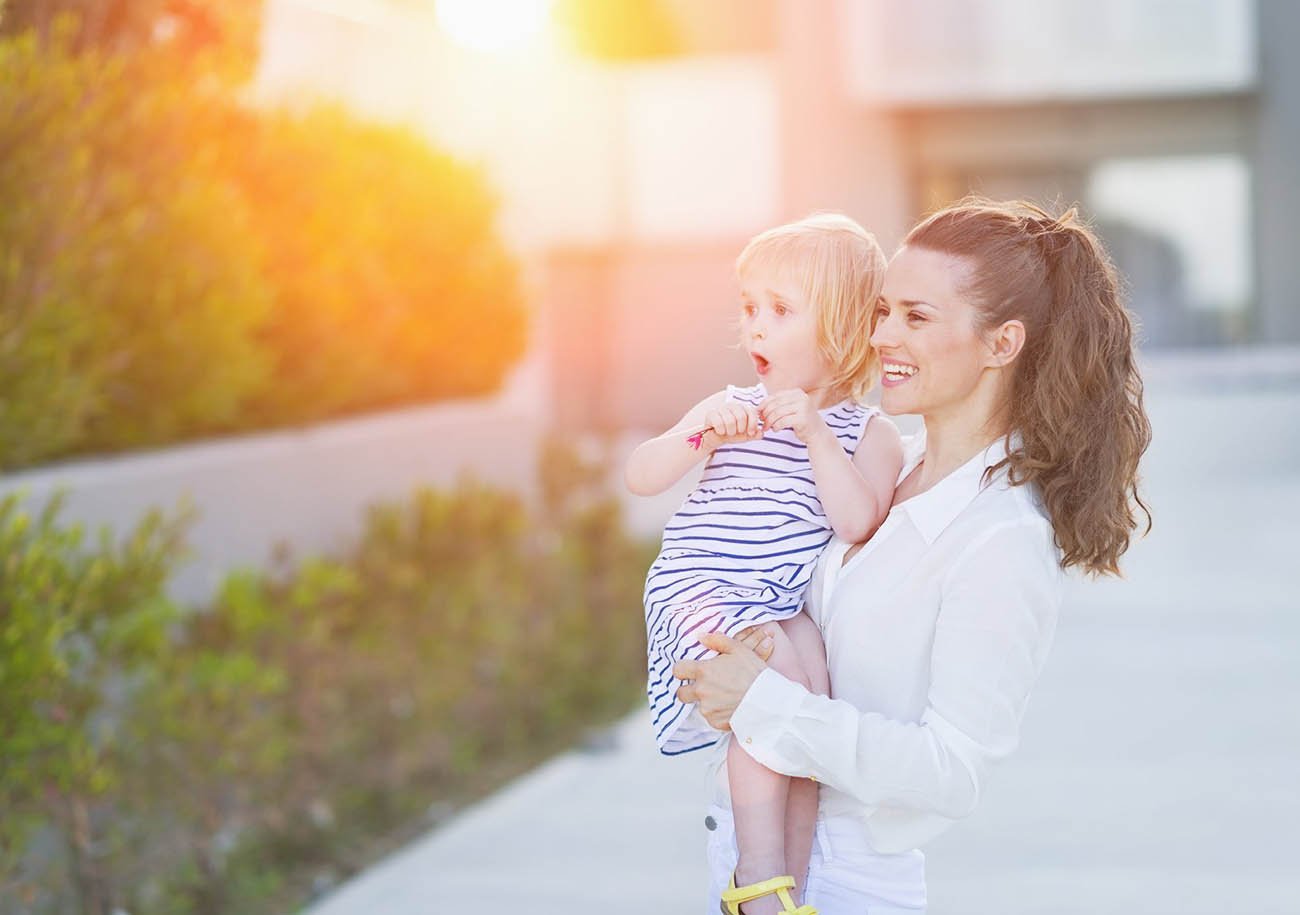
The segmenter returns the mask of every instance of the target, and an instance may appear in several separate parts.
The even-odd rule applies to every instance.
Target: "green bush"
[[[178,615],[160,595],[166,568],[175,557],[179,523],[152,519],[120,548],[106,538],[90,553],[48,513],[37,522],[25,521],[12,499],[0,507],[0,537],[10,559],[0,584],[0,740],[0,804],[24,816],[1,822],[7,855],[0,862],[0,910],[106,912],[114,905],[138,915],[284,911],[303,901],[317,872],[347,875],[426,823],[431,803],[458,807],[632,709],[643,695],[645,647],[639,592],[654,547],[626,536],[615,504],[589,483],[594,473],[563,450],[552,450],[543,464],[543,505],[535,511],[513,496],[468,481],[453,492],[418,491],[408,501],[374,507],[360,541],[342,556],[283,563],[267,574],[233,574],[209,609]],[[68,854],[39,853],[37,838],[59,835]]]
[[[494,230],[496,204],[481,173],[431,148],[410,130],[361,123],[337,108],[320,107],[297,113],[249,109],[224,80],[203,78],[224,59],[214,52],[192,59],[167,44],[113,55],[85,37],[94,30],[67,19],[36,33],[0,39],[0,276],[0,471],[60,456],[140,448],[214,434],[315,421],[364,410],[492,391],[524,349],[526,327],[517,268]]]
[[[221,135],[225,118],[175,85],[150,76],[159,64],[147,56],[133,64],[92,51],[73,55],[64,35],[43,46],[30,34],[0,41],[0,222],[0,468],[12,468],[70,452],[138,446],[230,428],[248,396],[265,382],[267,360],[252,335],[267,317],[271,290],[261,271],[249,204],[236,183],[223,174],[211,140]]]
[[[275,305],[257,334],[272,362],[271,378],[250,401],[249,421],[272,425],[346,413],[374,407],[490,392],[523,351],[526,337],[517,268],[495,232],[496,206],[481,172],[431,148],[409,129],[360,123],[339,108],[319,107],[303,113],[273,112],[247,119],[230,166],[257,212],[256,228]]]
[[[85,550],[81,529],[58,525],[59,499],[35,517],[24,511],[16,495],[0,500],[0,731],[0,898],[35,906],[49,894],[50,879],[20,879],[26,841],[42,823],[64,836],[68,864],[54,882],[71,888],[85,911],[97,911],[92,901],[104,898],[111,883],[97,835],[93,812],[121,792],[127,772],[125,740],[118,724],[139,695],[145,677],[166,655],[169,626],[177,619],[176,609],[163,595],[164,581],[181,554],[185,519],[151,515],[120,543],[103,531],[94,549]]]
[[[239,83],[252,75],[258,56],[263,0],[133,0],[109,4],[101,0],[0,0],[0,34],[16,35],[31,31],[45,38],[60,29],[73,48],[134,55],[164,47],[197,79],[217,79],[227,83]]]

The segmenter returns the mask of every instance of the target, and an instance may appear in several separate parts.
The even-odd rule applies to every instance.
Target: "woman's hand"
[[[686,703],[697,702],[702,715],[710,725],[720,730],[728,730],[732,714],[759,673],[766,667],[763,658],[771,655],[772,641],[760,627],[754,627],[741,634],[742,640],[733,639],[719,632],[708,633],[700,637],[699,643],[720,653],[717,657],[703,661],[682,660],[676,663],[673,669],[674,676],[686,681],[677,691],[677,698]]]

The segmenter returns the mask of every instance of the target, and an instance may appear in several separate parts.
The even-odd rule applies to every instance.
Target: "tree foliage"
[[[0,35],[19,35],[30,31],[46,41],[61,29],[77,51],[94,50],[126,56],[162,51],[189,69],[180,71],[194,77],[217,77],[232,84],[250,77],[257,58],[263,0],[3,0],[0,4]]]
[[[481,172],[433,149],[408,129],[359,123],[338,108],[319,107],[303,113],[280,111],[246,123],[239,155],[231,160],[245,197],[256,205],[258,240],[273,289],[274,308],[257,335],[273,361],[270,380],[251,401],[249,414],[268,424],[299,420],[306,411],[325,417],[377,406],[485,393],[495,387],[507,367],[522,353],[526,339],[516,266],[495,231],[496,203]]]
[[[0,240],[0,469],[17,467],[64,455],[154,445],[216,433],[314,421],[360,410],[491,391],[524,348],[525,322],[517,270],[495,229],[496,205],[483,174],[430,147],[408,129],[362,123],[337,107],[295,112],[248,107],[211,66],[140,35],[163,4],[153,3],[92,26],[65,16],[0,43]],[[19,4],[11,19],[22,22],[46,15],[41,5]]]
[[[43,45],[32,34],[0,42],[0,221],[0,338],[6,352],[0,370],[0,466],[18,466],[70,451],[130,446],[232,426],[246,397],[264,381],[266,361],[252,334],[266,319],[271,290],[259,267],[248,202],[222,168],[211,139],[222,135],[225,120],[219,108],[197,105],[180,86],[150,77],[159,61],[144,59],[132,65],[93,50],[72,54],[67,33]]]

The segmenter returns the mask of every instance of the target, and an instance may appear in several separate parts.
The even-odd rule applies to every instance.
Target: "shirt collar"
[[[983,479],[985,470],[1001,461],[1007,454],[1007,445],[1005,437],[1000,436],[986,448],[949,474],[929,489],[895,506],[898,510],[906,512],[928,545],[932,543],[957,516],[988,485],[994,485],[993,480],[986,484]],[[904,462],[899,478],[899,483],[911,473],[924,457],[926,442],[926,431],[923,424],[919,431],[904,444]],[[1012,433],[1012,447],[1019,446],[1019,433]]]

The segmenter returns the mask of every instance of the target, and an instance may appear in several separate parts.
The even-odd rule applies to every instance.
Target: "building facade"
[[[528,266],[537,302],[536,339],[525,377],[540,380],[538,408],[563,428],[659,429],[727,381],[747,382],[747,364],[735,345],[733,259],[752,233],[821,208],[846,212],[874,231],[888,251],[923,212],[972,192],[1080,207],[1096,224],[1122,273],[1148,349],[1300,343],[1300,233],[1292,215],[1300,211],[1300,65],[1288,46],[1300,33],[1300,7],[1285,0],[919,0],[903,4],[879,0],[716,0],[710,3],[663,0],[680,26],[684,54],[659,61],[614,65],[581,60],[553,45],[503,57],[466,52],[445,40],[432,18],[380,0],[271,0],[261,83],[269,95],[313,87],[380,117],[403,119],[442,145],[482,162],[502,191],[504,228]]]

